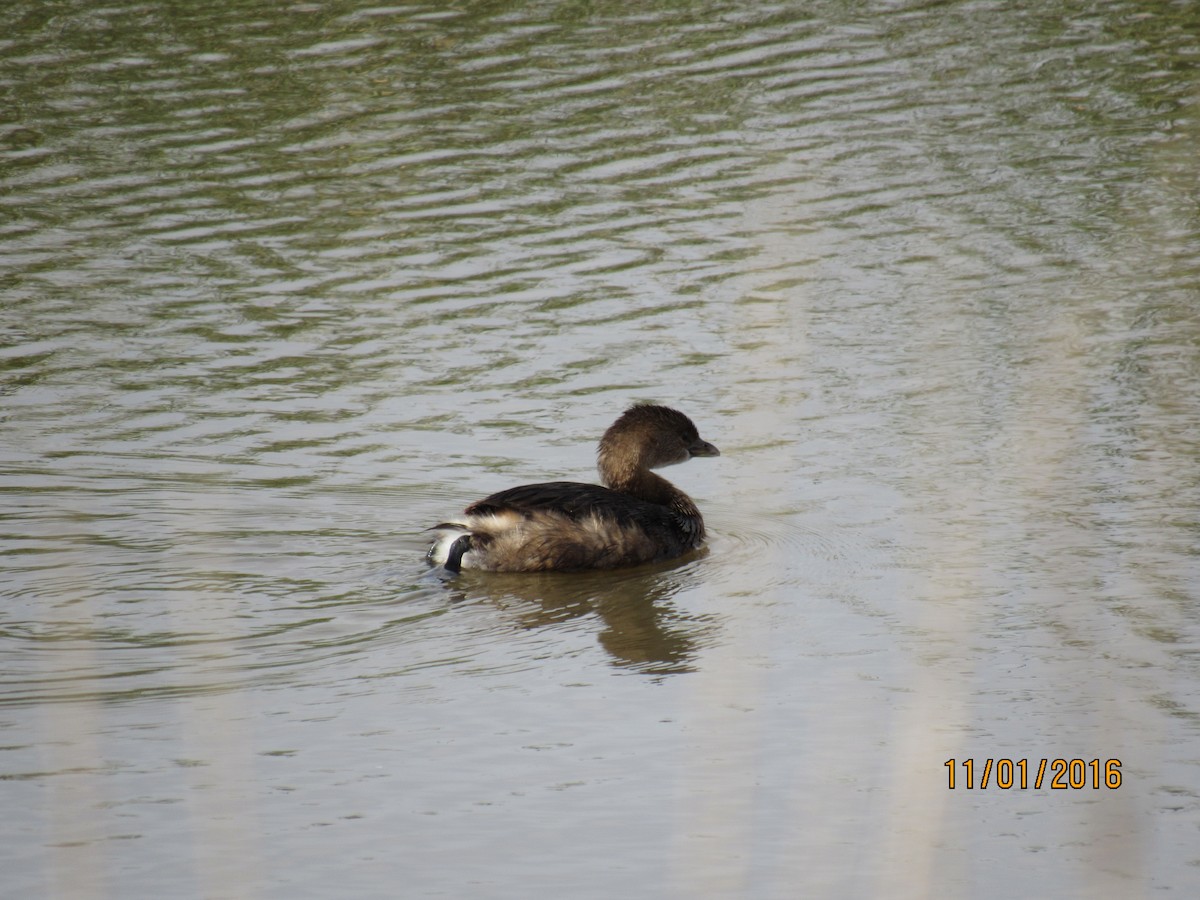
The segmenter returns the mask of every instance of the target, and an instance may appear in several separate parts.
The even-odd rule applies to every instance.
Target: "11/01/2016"
[[[1090,787],[1096,791],[1103,787],[1116,790],[1122,785],[1121,763],[1119,759],[1100,760],[1066,759],[1061,758],[1052,760],[1044,759],[1032,761],[1037,766],[1032,772],[1032,788],[1037,789],[1047,786],[1052,789],[1082,789]],[[969,790],[976,788],[976,772],[980,770],[979,788],[1026,789],[1030,788],[1031,762],[1027,759],[989,758],[981,761],[982,767],[977,767],[975,759],[969,758],[964,760],[948,759],[944,764],[948,771],[948,788],[953,790],[960,786],[955,769],[961,766],[963,770],[962,786]]]

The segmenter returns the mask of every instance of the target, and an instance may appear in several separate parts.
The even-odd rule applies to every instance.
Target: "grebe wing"
[[[578,520],[594,515],[613,519],[619,522],[635,522],[641,524],[658,524],[671,519],[671,513],[667,508],[598,485],[573,482],[550,482],[519,486],[499,492],[475,503],[466,509],[466,515],[484,515],[510,511],[526,514],[538,512],[556,512],[574,520]]]

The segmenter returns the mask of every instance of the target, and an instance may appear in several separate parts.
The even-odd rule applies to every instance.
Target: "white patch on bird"
[[[427,559],[434,565],[444,566],[448,558],[452,546],[459,537],[473,533],[494,535],[517,531],[522,527],[523,517],[512,510],[502,510],[497,512],[484,515],[465,517],[465,522],[447,523],[445,527],[433,529],[437,535],[427,554]],[[472,550],[468,550],[463,556],[460,562],[460,568],[465,569],[478,568],[478,555]]]
[[[450,548],[459,537],[470,533],[470,529],[463,527],[436,529],[436,537],[429,550],[427,556],[428,560],[435,565],[443,566],[448,559]]]

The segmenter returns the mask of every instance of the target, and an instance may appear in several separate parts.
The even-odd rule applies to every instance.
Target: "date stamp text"
[[[1122,783],[1121,763],[1119,759],[1026,759],[990,758],[982,760],[969,759],[948,759],[943,765],[948,771],[948,789],[964,788],[968,790],[993,788],[1004,789],[1032,789],[1078,790],[1089,788],[1093,790],[1120,788]]]

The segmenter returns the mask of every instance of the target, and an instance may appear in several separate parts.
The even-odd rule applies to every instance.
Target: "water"
[[[1200,93],[1197,7],[1163,2],[672,4],[141,4],[14,1],[0,13],[0,724],[0,883],[6,896],[385,897],[564,897],[1193,896],[1199,886],[1200,490],[1196,396],[1200,393]],[[699,501],[712,533],[708,553],[681,562],[604,575],[431,577],[422,530],[488,492],[534,479],[592,479],[596,436],[635,399],[677,404],[724,453],[666,473]],[[1119,789],[965,789],[962,759],[1120,759]]]

